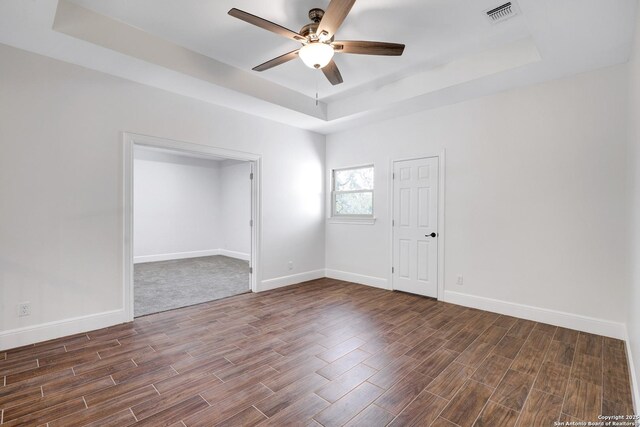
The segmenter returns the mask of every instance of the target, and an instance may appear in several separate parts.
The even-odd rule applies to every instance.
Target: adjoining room
[[[135,145],[133,184],[134,312],[136,317],[228,297],[250,291],[251,234],[251,166],[250,162],[199,155],[139,145]]]

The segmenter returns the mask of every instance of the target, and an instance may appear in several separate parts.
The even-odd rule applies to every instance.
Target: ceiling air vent
[[[491,23],[496,24],[517,15],[518,11],[517,6],[514,2],[508,2],[492,9],[485,11],[486,15]]]

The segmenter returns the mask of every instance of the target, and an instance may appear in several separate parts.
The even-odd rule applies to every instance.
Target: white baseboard
[[[390,290],[389,284],[387,279],[369,276],[353,273],[329,269],[326,269],[326,277],[334,279],[341,280],[364,285],[375,287],[387,290]]]
[[[202,257],[209,256],[220,255],[220,249],[212,249],[208,250],[192,251],[186,252],[172,253],[138,256],[134,256],[134,264],[140,263],[172,260],[192,258]]]
[[[319,279],[325,277],[325,269],[321,269],[297,274],[270,279],[262,280],[258,287],[258,292],[270,290],[282,287],[300,283],[311,280]]]
[[[219,255],[221,255],[237,259],[248,261],[251,259],[251,255],[248,253],[246,253],[234,251],[223,249],[219,249]]]
[[[126,322],[126,316],[123,309],[111,311],[50,322],[42,324],[18,328],[11,330],[0,332],[0,351],[71,335],[120,324]]]
[[[212,249],[208,250],[192,251],[186,252],[172,253],[138,256],[134,257],[134,264],[150,262],[184,259],[219,255],[223,255],[229,257],[244,260],[250,260],[250,254],[223,249]]]
[[[626,324],[586,316],[537,307],[505,301],[445,290],[444,295],[444,301],[462,306],[475,308],[497,313],[573,329],[623,340],[626,340]]]
[[[638,414],[640,409],[640,385],[637,378],[633,354],[627,328],[625,328],[626,336],[625,342],[626,346],[626,350],[628,362],[628,366],[630,371],[631,382],[633,401],[635,412],[633,413]]]

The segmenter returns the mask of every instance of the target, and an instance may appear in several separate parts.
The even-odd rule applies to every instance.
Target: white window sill
[[[343,224],[366,225],[374,225],[376,221],[376,217],[370,218],[364,218],[332,217],[327,218],[327,222],[331,224]]]

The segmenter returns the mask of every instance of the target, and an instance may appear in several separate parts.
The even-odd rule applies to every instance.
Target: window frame
[[[362,165],[338,168],[331,169],[331,214],[330,218],[344,220],[352,219],[357,220],[370,220],[374,219],[375,207],[375,168],[374,164],[365,164],[367,165]],[[373,169],[374,181],[373,189],[367,190],[356,190],[340,191],[335,189],[336,186],[335,173],[340,171],[364,169],[369,168]],[[353,194],[356,193],[371,193],[371,214],[340,214],[336,212],[336,194]]]

